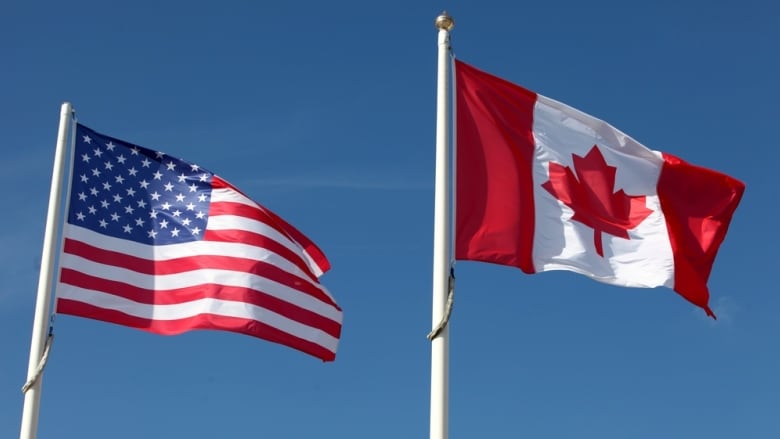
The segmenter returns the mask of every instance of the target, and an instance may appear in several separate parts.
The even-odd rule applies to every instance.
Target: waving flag
[[[342,312],[327,290],[317,280],[329,267],[328,261],[315,244],[272,212],[251,200],[226,181],[197,165],[98,133],[82,125],[77,125],[72,178],[57,294],[57,312],[100,320],[163,334],[176,334],[195,329],[211,329],[238,332],[289,346],[327,361],[334,360],[341,329]]]
[[[653,151],[601,120],[456,60],[457,137],[456,258],[515,266],[528,273],[567,269],[610,284],[632,287],[668,286],[711,315],[707,283],[714,259],[745,188],[742,182],[723,174],[690,164],[669,154]]]

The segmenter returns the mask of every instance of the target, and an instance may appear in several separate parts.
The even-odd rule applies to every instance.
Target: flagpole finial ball
[[[451,31],[455,24],[453,18],[445,11],[444,11],[436,18],[435,23],[436,28],[442,30]]]

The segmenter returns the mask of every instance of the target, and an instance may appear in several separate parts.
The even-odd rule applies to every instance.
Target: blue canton
[[[77,123],[68,222],[102,234],[146,244],[160,245],[195,241],[201,239],[206,228],[211,197],[211,186],[212,174],[207,170],[173,157],[97,133]]]

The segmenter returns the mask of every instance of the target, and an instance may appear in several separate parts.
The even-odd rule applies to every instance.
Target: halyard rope
[[[454,299],[454,289],[455,283],[454,268],[451,268],[448,280],[448,292],[444,315],[438,325],[426,336],[431,341],[439,335],[448,324],[451,315]]]
[[[51,327],[45,344],[43,353],[40,359],[34,375],[28,379],[28,381],[23,385],[21,390],[23,394],[27,392],[30,388],[34,386],[36,382],[39,378],[43,371],[46,365],[51,347],[54,339],[54,336]]]

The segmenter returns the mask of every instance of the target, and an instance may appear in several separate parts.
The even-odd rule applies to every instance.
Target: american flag
[[[195,329],[212,329],[238,332],[289,346],[327,361],[334,360],[341,331],[342,311],[329,293],[318,281],[318,277],[330,268],[326,258],[313,242],[272,212],[256,203],[226,181],[197,165],[98,133],[77,123],[67,217],[60,261],[61,272],[57,290],[57,312],[95,319],[168,335]]]

